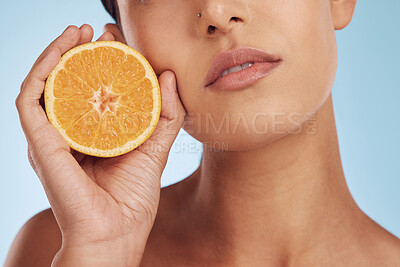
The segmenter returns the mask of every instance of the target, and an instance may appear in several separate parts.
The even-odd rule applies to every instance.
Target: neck
[[[288,254],[299,255],[325,240],[335,240],[341,234],[349,234],[350,221],[361,213],[352,198],[347,188],[341,164],[331,96],[315,115],[315,132],[309,133],[305,130],[300,134],[290,134],[264,147],[249,151],[214,151],[205,147],[200,167],[193,176],[193,181],[196,185],[196,191],[189,207],[197,218],[202,218],[196,228],[208,233],[207,238],[212,238],[213,244],[221,243],[222,250],[229,251],[229,258],[236,257],[240,262],[240,255],[259,255],[259,260],[267,260],[268,255],[274,255],[274,259],[287,258]],[[340,230],[346,228],[346,232]]]

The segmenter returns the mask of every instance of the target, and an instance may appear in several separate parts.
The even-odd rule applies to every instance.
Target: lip
[[[214,58],[205,80],[206,88],[210,90],[218,90],[227,91],[243,89],[253,84],[259,80],[267,76],[281,64],[282,60],[279,56],[270,54],[258,49],[247,47],[241,47],[234,50],[226,51],[219,54]],[[240,71],[228,74],[221,78],[220,77],[224,70],[243,64],[247,63],[252,62],[255,64],[250,67]]]

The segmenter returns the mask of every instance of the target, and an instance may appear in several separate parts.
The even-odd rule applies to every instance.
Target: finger
[[[79,29],[80,29],[80,38],[77,44],[75,45],[80,45],[91,41],[93,37],[94,32],[91,26],[87,24],[83,24]],[[44,98],[43,93],[42,95],[39,102],[43,109],[45,110],[44,102]],[[21,87],[22,88],[25,86],[27,79],[30,76],[27,76],[24,80]],[[37,64],[32,67],[35,68]]]
[[[79,29],[75,26],[68,26],[60,36],[47,46],[45,50],[40,55],[36,60],[31,69],[31,70],[25,78],[23,82],[22,83],[20,92],[24,88],[27,81],[31,73],[43,59],[45,57],[49,54],[51,48],[57,45],[61,52],[61,54],[63,54],[71,48],[68,47],[72,47],[76,45],[80,38],[80,37],[77,36],[80,35],[80,29]],[[65,39],[69,39],[71,43],[68,45]]]
[[[34,69],[37,64],[47,55],[49,51],[52,47],[57,46],[60,50],[62,55],[77,44],[80,38],[80,34],[81,32],[79,28],[73,25],[71,25],[66,28],[62,34],[47,46],[47,47],[38,58],[34,64],[33,63],[32,69]]]
[[[80,29],[75,26],[69,26],[56,40],[51,43],[39,57],[34,64],[31,69],[31,70],[25,79],[21,87],[21,93],[25,87],[26,83],[28,83],[32,75],[40,77],[40,79],[44,81],[47,77],[50,74],[51,70],[45,73],[38,73],[37,68],[39,64],[43,61],[46,56],[48,56],[51,50],[56,48],[60,51],[61,55],[68,51],[76,45],[80,39],[81,32]]]
[[[43,148],[43,146],[50,145],[44,140],[31,145],[30,143],[31,151],[30,161],[40,179],[50,203],[53,208],[59,210],[63,213],[68,210],[71,206],[76,205],[80,199],[88,199],[98,190],[97,186],[93,180],[89,178],[87,174],[67,149],[63,149],[57,150],[52,153],[42,153],[40,147]]]
[[[186,113],[180,99],[176,85],[176,79],[174,73],[171,71],[167,71],[162,73],[159,79],[161,89],[162,103],[161,113],[159,121],[155,130],[148,140],[135,150],[148,154],[147,155],[165,165],[167,160],[169,151],[183,123]]]
[[[40,104],[40,100],[45,86],[45,79],[56,65],[61,57],[61,53],[58,47],[52,47],[48,53],[36,67],[29,76],[26,81],[24,87],[18,97],[17,96],[16,104],[19,114],[22,127],[27,136],[39,129],[45,126],[49,123],[43,109]]]
[[[161,91],[162,101],[162,107],[160,117],[172,123],[179,122],[184,117],[186,112],[180,99],[177,87],[175,74],[171,71],[165,71],[160,75],[159,80],[160,87]],[[176,127],[179,125],[175,125]]]
[[[93,195],[98,189],[94,177],[89,177],[85,170],[90,170],[90,168],[82,168],[76,159],[81,157],[80,153],[71,154],[69,147],[61,135],[56,135],[46,134],[46,132],[57,131],[52,127],[47,127],[41,137],[34,141],[28,140],[28,158],[31,165],[40,179],[50,203],[52,207],[64,213],[72,205],[76,205],[75,200],[83,199]],[[56,143],[64,143],[64,146],[56,145],[60,149],[54,149]],[[80,158],[82,164],[85,158]],[[74,198],[70,197],[74,194]]]
[[[21,124],[28,142],[30,161],[41,181],[48,197],[51,205],[57,209],[66,209],[69,205],[73,205],[71,195],[74,194],[78,198],[92,195],[97,187],[80,166],[71,153],[68,144],[52,125],[48,122],[46,114],[40,104],[40,99],[43,93],[46,79],[50,73],[55,67],[64,53],[74,47],[81,41],[85,41],[91,37],[90,31],[83,34],[76,26],[67,28],[60,37],[55,40],[45,51],[36,62],[24,82],[16,102],[19,113]]]
[[[39,61],[38,59],[24,82],[21,92],[17,99],[17,107],[20,113],[21,125],[28,135],[33,131],[39,127],[42,127],[44,123],[48,123],[44,112],[39,103],[39,99],[41,98],[45,85],[45,81],[50,73],[55,68],[61,57],[61,55],[76,45],[81,37],[80,31],[81,30],[74,26],[70,26],[63,32],[61,36],[54,41],[49,47],[46,54],[45,53]]]
[[[115,39],[114,35],[110,32],[104,32],[98,39],[97,41],[115,41]]]
[[[81,34],[80,38],[77,44],[78,45],[84,44],[86,43],[91,42],[92,39],[94,34],[93,28],[89,25],[87,24],[83,24],[80,28]]]

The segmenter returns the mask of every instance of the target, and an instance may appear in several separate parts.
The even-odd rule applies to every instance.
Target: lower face
[[[172,70],[176,75],[179,94],[187,113],[183,128],[198,140],[211,146],[231,150],[247,150],[266,145],[288,134],[298,130],[322,105],[329,97],[334,80],[337,62],[336,41],[329,0],[221,0],[217,1],[181,0],[120,0],[121,25],[127,44],[136,49],[146,57],[158,75],[167,70]],[[204,82],[213,60],[219,53],[244,46],[259,49],[280,58],[280,64],[270,74],[239,90],[221,90],[217,88],[210,90]],[[214,31],[208,31],[210,25],[215,26]],[[232,17],[240,19],[232,22]],[[201,17],[195,15],[201,11]]]

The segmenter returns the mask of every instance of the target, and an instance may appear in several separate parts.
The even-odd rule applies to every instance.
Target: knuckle
[[[26,77],[21,84],[20,88],[20,92],[22,92],[24,88],[26,83],[27,77]]]
[[[29,145],[28,147],[28,151],[27,152],[28,156],[28,160],[31,166],[36,173],[38,171],[37,164],[34,158],[34,155],[32,153],[32,149]]]
[[[22,98],[23,98],[21,94],[21,93],[16,97],[15,101],[15,105],[18,111],[20,111],[22,107],[22,100],[23,102]]]
[[[54,51],[52,50],[58,49],[57,46],[58,45],[51,45],[53,46],[49,46],[47,51],[45,55],[46,55],[46,56],[52,52]]]
[[[15,98],[15,102],[14,102],[17,109],[19,109],[19,103],[20,99],[19,101],[20,97],[19,99],[20,95],[19,95]]]
[[[16,103],[17,110],[20,111],[25,108],[29,106],[30,106],[27,98],[25,94],[24,93],[20,93],[17,97],[15,101]]]

